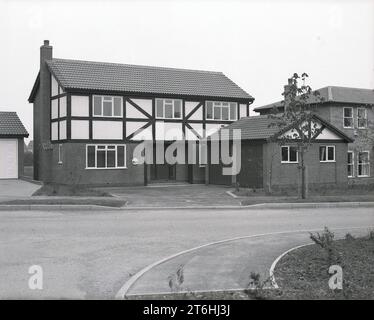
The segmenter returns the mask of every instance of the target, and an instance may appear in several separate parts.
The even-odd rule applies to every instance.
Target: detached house
[[[70,60],[53,58],[52,49],[47,40],[40,48],[40,69],[28,101],[34,105],[34,179],[49,182],[67,184],[99,185],[112,184],[125,185],[144,184],[156,180],[172,180],[194,182],[202,182],[205,178],[205,167],[198,164],[169,164],[165,163],[139,164],[133,156],[134,149],[143,139],[152,142],[155,149],[159,142],[179,141],[183,144],[190,140],[198,140],[226,125],[243,117],[249,116],[249,106],[255,99],[220,72],[215,72],[94,62]]]
[[[348,149],[345,157],[346,169],[346,173],[350,184],[363,184],[374,183],[374,163],[372,160],[374,156],[373,150],[374,142],[374,90],[333,86],[329,86],[317,90],[325,101],[317,103],[311,102],[315,107],[314,111],[320,116],[346,135],[353,141],[348,144]],[[271,104],[258,107],[253,110],[263,115],[266,115],[275,112],[283,112],[284,105],[280,101]]]

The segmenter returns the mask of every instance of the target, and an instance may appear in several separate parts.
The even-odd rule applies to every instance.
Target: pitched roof
[[[278,136],[287,131],[293,127],[295,123],[290,123],[290,125],[286,127],[281,129],[278,127],[270,124],[274,123],[274,119],[271,118],[266,115],[262,115],[258,116],[255,116],[243,118],[225,127],[220,129],[220,135],[222,139],[233,139],[233,129],[241,129],[241,140],[267,140]],[[344,140],[348,142],[353,142],[353,140],[340,130],[316,114],[313,114],[313,118],[318,121],[323,125],[328,128],[339,136]],[[211,139],[217,139],[218,137],[216,134],[216,136]],[[222,130],[227,129],[229,130]]]
[[[328,86],[317,90],[320,94],[320,96],[324,98],[324,102],[338,102],[342,103],[363,104],[374,104],[374,90],[370,89],[354,88],[334,86]],[[270,109],[276,107],[282,107],[282,100],[277,102],[254,108],[254,111],[258,111],[266,109]]]
[[[16,112],[0,112],[0,136],[19,136],[28,137],[28,134],[29,135],[27,131],[20,120]]]
[[[60,85],[66,90],[73,89],[113,91],[136,93],[169,94],[192,96],[218,97],[225,98],[237,98],[242,99],[253,100],[255,99],[222,73],[217,72],[182,69],[121,64],[60,59],[52,59],[47,62],[48,67],[57,79]],[[33,100],[32,94],[30,97]]]

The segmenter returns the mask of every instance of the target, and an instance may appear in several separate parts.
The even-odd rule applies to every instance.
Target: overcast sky
[[[296,72],[306,72],[310,75],[309,83],[314,90],[329,85],[368,88],[374,89],[374,1],[190,1],[42,1],[12,1],[0,0],[0,111],[16,111],[32,137],[32,106],[27,100],[39,68],[39,48],[45,38],[53,45],[53,57],[135,64],[221,71],[255,98],[254,107],[280,100],[283,87],[289,76]]]

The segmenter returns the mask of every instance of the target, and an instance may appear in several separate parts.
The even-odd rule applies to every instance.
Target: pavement
[[[244,243],[234,242],[225,247],[216,247],[210,252],[199,251],[193,256],[180,257],[186,263],[186,276],[191,286],[202,280],[208,286],[207,267],[214,284],[233,270],[241,270],[239,277],[230,277],[240,285],[245,282],[249,270],[262,270],[261,264],[268,270],[268,263],[279,253],[274,250],[269,257],[265,259],[265,252],[278,242],[282,244],[279,251],[294,245],[298,240],[309,241],[306,233],[284,238],[279,236],[279,232],[322,229],[325,225],[332,229],[363,227],[369,229],[374,223],[374,208],[333,208],[263,209],[259,210],[231,209],[159,210],[82,211],[78,210],[52,211],[0,211],[0,298],[27,298],[34,299],[57,298],[72,298],[85,299],[92,298],[113,299],[126,282],[135,274],[147,266],[176,253],[209,243],[237,237],[255,236]],[[43,290],[29,290],[28,282],[31,276],[28,272],[31,265],[40,265],[43,270]],[[174,261],[175,265],[168,265],[169,271],[173,271],[180,261]],[[157,277],[162,284],[168,271],[163,276]],[[202,261],[206,254],[208,260]],[[201,263],[206,266],[201,270]],[[236,284],[229,282],[227,286]]]
[[[10,200],[14,199],[27,197],[31,197],[34,192],[40,188],[40,185],[28,182],[23,180],[13,179],[1,179],[0,182],[0,201],[3,200]]]

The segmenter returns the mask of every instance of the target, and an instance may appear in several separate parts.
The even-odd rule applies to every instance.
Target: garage
[[[28,137],[28,133],[15,112],[0,112],[0,179],[16,179],[23,175],[24,138]]]

